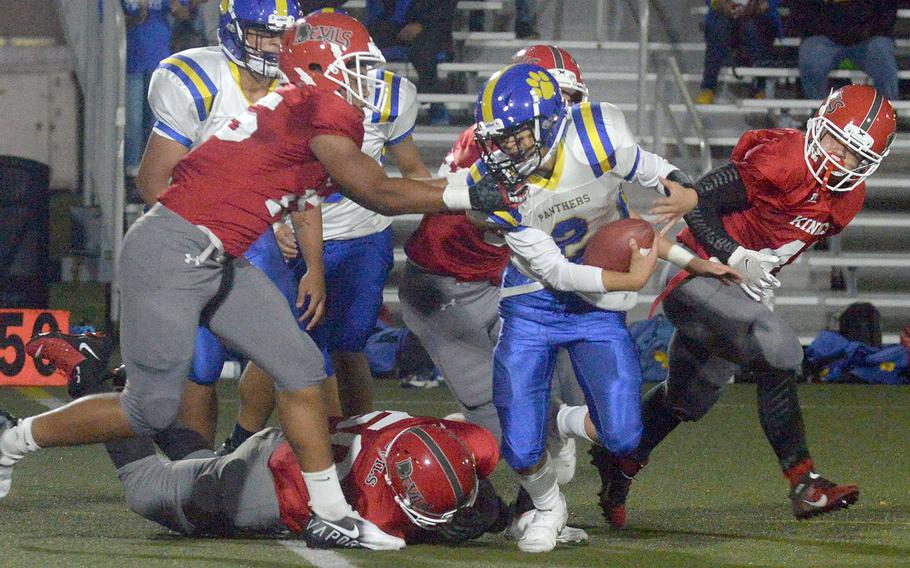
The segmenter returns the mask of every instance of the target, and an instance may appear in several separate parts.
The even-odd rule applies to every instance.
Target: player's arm
[[[632,258],[629,272],[618,272],[606,270],[597,267],[573,263],[565,257],[550,235],[540,229],[521,227],[506,233],[506,241],[512,250],[527,262],[532,270],[545,285],[561,291],[604,293],[610,291],[636,291],[641,289],[650,277],[656,265],[657,254],[656,247],[646,256],[640,253],[637,243],[629,245],[632,250]]]
[[[148,205],[154,205],[162,192],[168,188],[173,170],[182,157],[188,153],[189,149],[180,143],[152,132],[150,136],[140,164],[137,179],[137,183],[140,196]]]
[[[412,136],[408,136],[396,144],[388,146],[389,152],[395,161],[399,168],[403,177],[420,179],[432,177],[422,160]]]
[[[307,332],[319,323],[325,311],[326,291],[323,251],[322,213],[320,207],[312,207],[304,211],[292,212],[291,218],[297,238],[301,255],[306,263],[307,271],[298,284],[297,307],[302,308],[309,297],[309,302],[306,309],[301,315],[299,320],[304,321],[311,318],[306,328]]]
[[[732,254],[741,245],[727,232],[720,217],[726,213],[747,209],[750,205],[745,185],[736,167],[731,163],[708,172],[694,184],[697,195],[697,206],[684,218],[695,236],[705,247],[711,256],[716,257],[726,263]],[[675,189],[683,188],[680,184],[669,179],[665,182],[668,187]]]
[[[441,179],[424,182],[403,178],[389,178],[379,164],[360,150],[349,137],[332,134],[319,134],[312,139],[310,146],[317,159],[321,162],[335,183],[339,185],[344,196],[371,210],[387,215],[397,215],[409,213],[430,213],[451,210],[465,210],[474,209],[491,211],[506,208],[506,199],[490,177],[469,187],[463,176],[452,176],[449,180]]]

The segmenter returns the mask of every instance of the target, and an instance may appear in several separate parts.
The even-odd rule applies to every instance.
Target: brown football
[[[600,228],[589,240],[586,245],[583,256],[583,263],[612,271],[625,272],[629,270],[632,252],[628,241],[634,238],[641,249],[650,249],[654,242],[655,235],[653,227],[647,222],[640,219],[628,218],[612,222]]]

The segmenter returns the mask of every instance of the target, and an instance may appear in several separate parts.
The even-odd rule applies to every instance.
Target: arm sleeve
[[[399,115],[392,121],[386,146],[394,146],[401,142],[411,135],[415,127],[419,106],[417,99],[417,93],[416,88],[408,79],[401,78],[397,92],[392,94],[397,98],[397,105],[399,109]]]
[[[638,148],[639,157],[637,167],[628,179],[628,181],[633,181],[645,187],[654,187],[663,194],[662,186],[659,181],[660,177],[666,178],[672,172],[679,169],[664,158],[656,154]]]
[[[722,213],[746,209],[750,206],[745,186],[734,164],[727,164],[710,172],[698,180],[696,188],[699,198],[697,207],[684,217],[691,230],[700,243],[704,245],[711,256],[715,256],[723,262],[727,262],[734,250],[740,246],[727,232],[720,217]]]
[[[156,119],[153,129],[156,134],[175,141],[190,149],[197,138],[202,125],[197,113],[196,106],[192,94],[176,75],[166,68],[160,67],[154,71],[151,78],[148,95],[148,101]]]
[[[513,252],[522,257],[536,276],[547,286],[563,291],[592,292],[606,292],[602,279],[602,270],[597,267],[571,263],[563,254],[550,235],[538,228],[520,227],[515,230],[506,233],[506,241]]]

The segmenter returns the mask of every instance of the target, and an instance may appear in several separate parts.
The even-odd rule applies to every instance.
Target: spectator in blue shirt
[[[126,120],[124,136],[124,164],[127,177],[135,177],[143,150],[143,144],[149,137],[153,121],[153,116],[146,99],[150,79],[159,62],[170,55],[171,25],[168,16],[172,11],[177,20],[188,17],[188,11],[181,5],[181,0],[121,0],[126,18]]]
[[[706,48],[701,92],[695,102],[699,104],[713,104],[720,70],[723,65],[731,63],[730,56],[736,48],[744,50],[752,66],[762,67],[770,65],[773,59],[773,43],[775,38],[781,35],[782,27],[778,9],[779,0],[707,0],[708,10],[704,25]],[[765,78],[761,77],[755,79],[753,87],[753,97],[764,98]]]

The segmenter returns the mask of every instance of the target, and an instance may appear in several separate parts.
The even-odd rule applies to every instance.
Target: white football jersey
[[[511,264],[533,280],[543,280],[531,265],[554,247],[550,244],[542,248],[535,244],[535,236],[540,232],[522,230],[528,227],[546,233],[566,258],[573,263],[579,262],[588,239],[603,225],[628,216],[629,212],[622,189],[623,183],[634,181],[645,186],[657,186],[659,176],[665,176],[676,168],[662,158],[640,149],[628,127],[621,111],[611,104],[585,102],[569,108],[565,138],[557,148],[554,169],[549,179],[530,176],[528,197],[518,208],[509,212],[498,212],[487,216],[506,230],[506,241],[512,250]],[[588,293],[580,294],[599,307],[624,311],[635,305],[637,295],[633,292]],[[475,166],[470,174],[477,180],[481,174]]]
[[[383,101],[375,102],[383,110],[379,111],[364,109],[365,117],[364,121],[365,131],[362,151],[372,157],[382,166],[387,148],[403,141],[413,132],[419,107],[416,88],[413,83],[402,77],[381,69],[372,71],[373,75],[385,82],[387,95]],[[345,240],[373,234],[383,230],[391,224],[390,218],[364,208],[338,193],[334,193],[325,199],[322,206],[323,218],[323,240]]]
[[[155,133],[180,143],[189,149],[195,148],[225,124],[248,108],[254,101],[248,101],[240,86],[239,67],[227,58],[218,46],[187,49],[161,61],[152,76],[148,96],[149,103],[156,117],[154,128]],[[277,86],[277,80],[272,82],[271,91]]]

